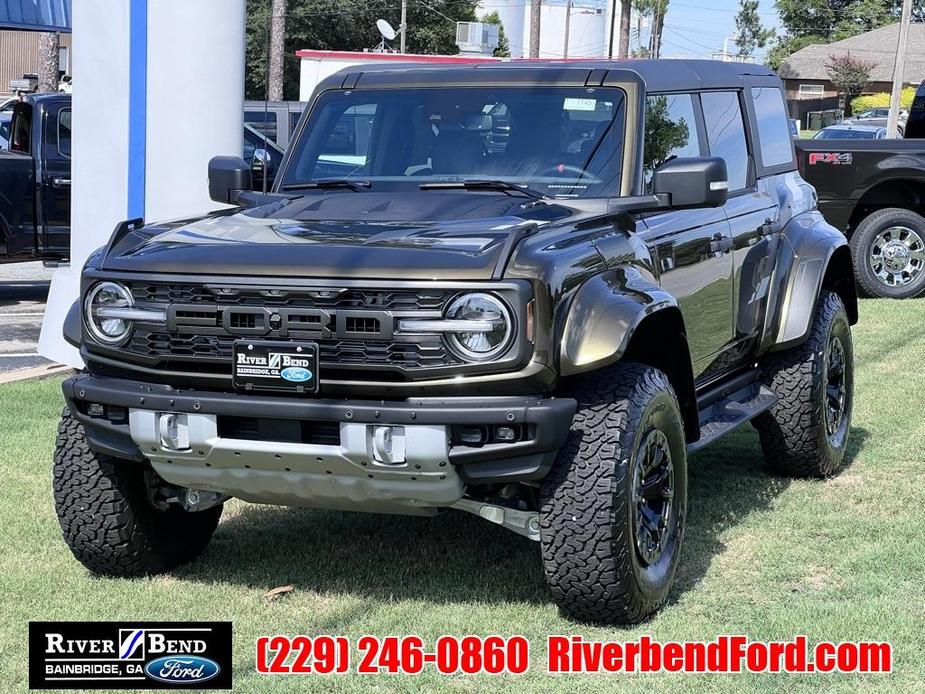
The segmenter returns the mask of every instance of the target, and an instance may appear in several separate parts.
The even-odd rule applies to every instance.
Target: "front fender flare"
[[[621,267],[605,271],[587,280],[579,287],[570,303],[561,333],[559,361],[560,375],[567,376],[602,367],[617,361],[626,351],[636,327],[647,317],[661,310],[679,308],[676,299],[632,267]]]

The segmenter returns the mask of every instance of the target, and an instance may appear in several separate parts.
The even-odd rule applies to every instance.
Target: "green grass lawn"
[[[755,432],[747,427],[691,459],[689,522],[681,565],[669,605],[649,623],[632,629],[587,627],[561,618],[547,597],[536,544],[459,512],[428,519],[271,508],[231,502],[205,557],[173,575],[136,581],[93,578],[75,561],[61,540],[51,500],[51,453],[62,402],[57,379],[0,386],[0,690],[25,691],[27,621],[32,620],[233,620],[235,632],[235,692],[325,691],[555,691],[560,692],[667,691],[925,691],[925,372],[925,300],[899,302],[864,300],[855,336],[857,370],[854,427],[847,464],[840,475],[826,482],[791,481],[766,472]],[[723,675],[545,676],[541,656],[549,633],[579,633],[588,638],[626,640],[646,634],[661,640],[710,640],[720,634],[745,634],[755,639],[778,640],[805,633],[811,640],[890,640],[894,647],[894,673],[872,676]],[[524,634],[532,640],[536,661],[523,677],[353,676],[266,678],[254,672],[254,639],[274,633],[418,634],[431,643],[439,634]],[[291,595],[268,603],[265,591],[287,583],[296,587]]]

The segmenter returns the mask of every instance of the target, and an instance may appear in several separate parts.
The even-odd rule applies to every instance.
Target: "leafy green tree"
[[[368,0],[290,0],[286,22],[284,70],[284,95],[286,99],[297,99],[299,90],[299,61],[294,52],[301,49],[360,51],[375,47],[381,40],[375,25],[377,19],[384,18],[396,27],[400,24],[400,8],[397,2],[388,5]],[[408,7],[407,50],[412,53],[435,54],[454,54],[459,52],[455,42],[455,21],[476,21],[476,0],[413,0]],[[245,93],[247,98],[263,99],[266,93],[268,32],[271,0],[247,0]]]
[[[735,17],[736,30],[734,39],[741,57],[751,57],[757,48],[764,48],[774,35],[774,29],[763,27],[758,12],[759,0],[740,0],[739,10]]]
[[[901,12],[901,0],[776,0],[775,4],[784,32],[769,52],[768,65],[776,70],[787,56],[812,43],[830,43],[875,29],[898,20]],[[920,15],[925,9],[925,0],[915,0],[916,15]]]

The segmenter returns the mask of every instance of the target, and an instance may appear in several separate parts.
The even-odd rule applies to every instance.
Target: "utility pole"
[[[400,43],[400,48],[399,52],[403,54],[406,52],[407,15],[408,4],[408,0],[402,0],[401,13]]]
[[[572,11],[573,0],[568,0],[565,9],[566,12],[564,30],[564,39],[563,58],[564,60],[568,58],[569,46],[570,22]]]
[[[286,26],[287,0],[271,0],[271,10],[268,55],[268,80],[267,97],[269,101],[279,101],[283,100],[284,81],[285,38]]]
[[[894,138],[897,134],[900,100],[903,83],[905,61],[908,39],[908,34],[911,18],[912,0],[903,0],[901,20],[894,67],[893,82],[887,129],[887,138]]]
[[[538,58],[540,46],[540,17],[542,0],[531,0],[530,29],[529,44],[529,58]]]

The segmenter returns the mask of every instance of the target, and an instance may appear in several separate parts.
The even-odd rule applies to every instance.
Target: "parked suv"
[[[677,567],[687,516],[687,456],[749,421],[757,427],[766,459],[777,471],[801,477],[826,477],[837,471],[845,454],[853,406],[852,325],[858,316],[846,238],[816,212],[814,193],[797,173],[780,81],[761,66],[691,61],[531,63],[454,66],[353,67],[320,83],[269,194],[253,193],[247,164],[237,157],[217,157],[209,167],[213,198],[241,205],[191,221],[122,224],[83,269],[82,296],[66,320],[66,339],[79,347],[87,368],[63,385],[66,402],[55,453],[54,496],[64,538],[76,557],[95,573],[128,577],[167,571],[202,554],[228,500],[428,516],[450,508],[470,512],[537,542],[553,599],[572,617],[601,622],[639,622],[665,603]],[[503,113],[503,139],[492,115]]]

